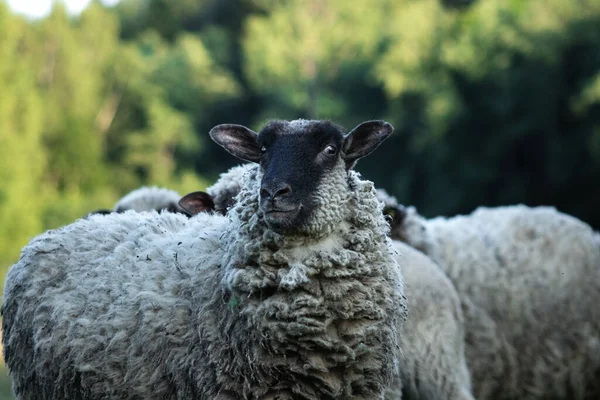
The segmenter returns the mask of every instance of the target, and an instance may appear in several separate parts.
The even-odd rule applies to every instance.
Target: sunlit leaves
[[[336,99],[335,93],[330,93],[330,83],[339,78],[341,70],[355,64],[365,63],[369,65],[380,49],[384,39],[383,28],[391,23],[386,14],[389,2],[381,1],[376,8],[368,2],[352,2],[337,0],[324,2],[317,0],[304,1],[296,0],[285,2],[276,2],[265,16],[248,17],[244,42],[245,58],[245,72],[252,87],[260,93],[271,96],[306,115],[331,116],[340,105],[340,99]],[[327,109],[328,104],[332,106],[331,112]]]

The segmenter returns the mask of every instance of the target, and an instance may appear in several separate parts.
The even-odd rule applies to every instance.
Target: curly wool
[[[280,235],[270,230],[262,223],[263,215],[258,207],[256,190],[242,189],[236,204],[229,214],[233,224],[241,226],[239,230],[229,230],[224,239],[229,250],[225,259],[224,284],[232,302],[242,309],[238,320],[227,320],[223,329],[234,332],[234,326],[260,319],[265,321],[260,330],[251,329],[258,337],[254,340],[240,340],[244,347],[236,351],[253,353],[252,380],[263,381],[263,386],[249,387],[243,380],[245,363],[237,364],[228,382],[239,382],[229,388],[233,394],[241,391],[252,399],[278,395],[282,398],[342,398],[373,399],[380,398],[396,372],[396,361],[399,355],[398,336],[407,312],[400,271],[391,253],[387,225],[384,219],[371,182],[361,181],[357,173],[350,171],[348,178],[338,179],[345,171],[341,166],[328,174],[315,195],[317,199],[336,199],[324,207],[317,207],[318,212],[302,230],[304,234],[293,237]],[[251,188],[260,182],[260,172],[255,168],[247,176]],[[231,361],[218,359],[217,369],[231,367]]]
[[[83,398],[91,399],[112,398],[197,398],[200,391],[190,375],[201,358],[198,353],[207,350],[200,347],[197,326],[202,317],[198,310],[202,305],[194,293],[214,291],[216,286],[206,276],[216,279],[222,252],[218,238],[227,225],[226,218],[204,215],[193,219],[177,214],[138,213],[129,211],[125,213],[90,217],[37,237],[23,249],[19,262],[10,268],[6,281],[2,311],[4,356],[13,381],[13,389],[18,399]]]
[[[389,194],[385,189],[381,188],[377,188],[376,191],[377,198],[383,203],[385,207],[397,207],[400,205],[395,197]]]
[[[90,217],[33,239],[23,250],[19,262],[12,266],[6,280],[3,309],[4,353],[18,399],[57,398],[266,399],[381,398],[396,371],[399,352],[398,337],[407,314],[400,269],[391,254],[387,228],[371,183],[361,181],[353,171],[339,183],[324,181],[321,194],[343,191],[347,203],[317,214],[322,219],[304,227],[308,236],[284,237],[266,228],[256,200],[260,173],[254,169],[253,179],[248,179],[229,221],[219,215],[201,214],[189,219],[179,214],[127,213]]]
[[[121,212],[128,210],[133,210],[138,212],[154,210],[159,211],[163,209],[176,208],[179,200],[181,197],[177,192],[164,188],[160,188],[155,186],[149,187],[144,186],[130,192],[119,200],[115,205],[114,211]]]
[[[596,307],[600,299],[600,247],[597,236],[587,224],[548,207],[528,207],[519,205],[499,208],[479,208],[470,215],[426,220],[415,213],[406,217],[407,223],[422,224],[425,228],[414,235],[408,232],[404,237],[408,243],[430,243],[423,250],[439,263],[455,285],[461,297],[467,332],[467,356],[477,399],[594,399],[600,397],[600,308]]]

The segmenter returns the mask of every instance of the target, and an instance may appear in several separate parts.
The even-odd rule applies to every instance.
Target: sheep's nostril
[[[269,198],[271,197],[271,193],[266,189],[265,188],[261,188],[259,193],[261,198]]]
[[[274,198],[278,197],[282,197],[291,194],[292,191],[289,185],[285,185],[284,187],[276,191],[274,195]]]

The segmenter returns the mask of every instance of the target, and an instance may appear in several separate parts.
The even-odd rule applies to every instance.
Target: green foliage
[[[337,86],[368,86],[368,76],[371,60],[377,56],[383,40],[377,28],[383,20],[388,6],[380,1],[382,7],[374,8],[367,3],[342,1],[295,0],[284,2],[274,2],[268,15],[248,17],[244,42],[246,75],[251,86],[257,93],[267,96],[270,100],[258,120],[266,118],[294,118],[299,116],[329,118],[343,120],[352,101],[336,90]]]
[[[184,35],[172,46],[150,32],[135,43],[122,42],[119,38],[119,22],[115,14],[95,3],[76,19],[69,18],[62,6],[57,5],[50,16],[39,22],[29,22],[10,14],[5,5],[0,3],[0,58],[12,61],[0,63],[0,149],[0,266],[4,269],[18,257],[19,250],[32,236],[72,221],[97,208],[110,207],[122,194],[143,184],[163,185],[186,192],[205,188],[206,182],[194,174],[192,165],[176,164],[178,152],[197,152],[201,145],[193,127],[194,122],[203,118],[205,106],[236,94],[237,85],[228,73],[214,63],[198,38]]]
[[[367,176],[383,176],[377,181],[399,195],[402,201],[418,205],[428,215],[468,212],[478,205],[495,205],[520,202],[531,204],[550,204],[599,226],[600,216],[591,205],[600,200],[597,182],[600,172],[598,165],[599,129],[597,85],[597,75],[600,68],[600,2],[526,1],[481,1],[463,12],[449,12],[434,1],[423,0],[399,5],[394,16],[399,23],[389,27],[391,44],[375,68],[377,76],[384,86],[390,101],[389,111],[399,134],[387,144],[401,154],[381,154],[380,165],[364,163]],[[397,167],[385,175],[383,166],[393,164]]]
[[[0,159],[0,263],[4,266],[16,258],[20,249],[26,242],[28,236],[39,232],[44,228],[41,223],[43,200],[48,196],[47,188],[40,184],[46,167],[46,154],[43,147],[43,101],[36,89],[37,78],[33,68],[33,60],[27,54],[10,62],[0,62],[0,130],[0,148],[2,153]],[[16,52],[27,52],[33,45],[35,40],[27,24],[23,21],[10,15],[3,4],[0,4],[0,45],[0,59],[10,60]]]

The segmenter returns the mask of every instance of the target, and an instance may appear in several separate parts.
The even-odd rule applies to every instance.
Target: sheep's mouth
[[[266,222],[273,228],[285,228],[291,226],[297,218],[302,208],[301,204],[300,206],[287,208],[279,207],[270,207],[263,210]]]
[[[300,207],[295,207],[297,208],[287,209],[273,208],[264,211],[265,216],[267,216],[270,218],[276,218],[274,219],[283,218],[288,218],[298,213]]]

